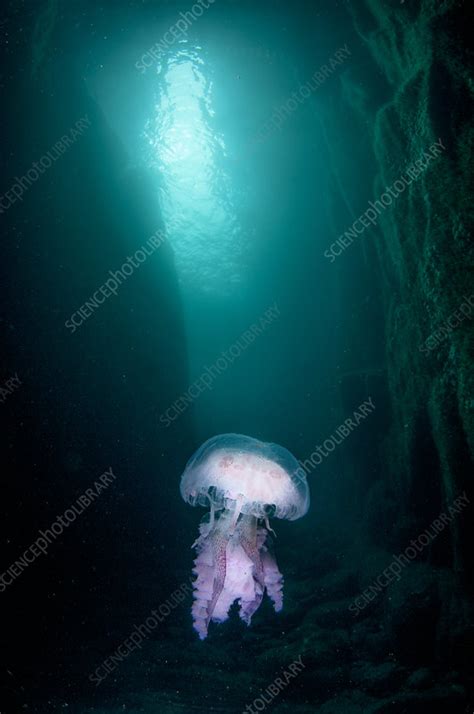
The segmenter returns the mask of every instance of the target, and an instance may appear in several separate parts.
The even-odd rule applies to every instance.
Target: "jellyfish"
[[[309,491],[304,471],[290,452],[283,447],[238,434],[222,434],[214,437],[205,442],[189,460],[181,478],[180,491],[184,500],[194,506],[199,505],[209,507],[209,514],[205,516],[199,527],[199,536],[191,548],[197,549],[194,564],[193,602],[192,609],[193,625],[201,640],[207,637],[210,621],[221,623],[228,619],[230,607],[237,599],[240,618],[248,625],[262,601],[265,591],[272,601],[275,611],[279,612],[283,606],[283,578],[276,561],[271,533],[275,534],[268,521],[271,517],[295,520],[305,515],[309,507]]]

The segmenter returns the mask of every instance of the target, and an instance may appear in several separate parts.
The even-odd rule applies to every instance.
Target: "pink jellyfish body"
[[[200,535],[193,546],[197,550],[193,571],[196,576],[192,611],[194,627],[202,640],[207,637],[209,622],[224,622],[228,617],[229,609],[235,600],[239,601],[241,619],[248,624],[261,603],[265,589],[273,602],[275,611],[281,611],[283,603],[283,577],[278,568],[273,551],[268,518],[273,517],[295,520],[305,515],[309,507],[309,491],[304,471],[290,452],[283,447],[238,434],[225,434],[211,438],[202,445],[188,462],[181,478],[180,492],[184,500],[190,504],[210,507],[209,518],[199,526]]]

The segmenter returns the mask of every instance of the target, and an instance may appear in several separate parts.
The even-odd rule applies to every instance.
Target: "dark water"
[[[3,473],[2,558],[2,712],[138,713],[263,711],[331,714],[473,712],[472,664],[474,640],[472,541],[474,295],[472,233],[472,67],[468,47],[468,2],[355,2],[206,0],[196,4],[170,1],[9,0],[1,20],[3,127],[0,215],[4,248],[2,329],[5,348],[1,385]],[[230,432],[285,446],[298,460],[312,498],[308,513],[292,521],[270,516],[278,565],[284,577],[283,609],[276,613],[267,594],[247,627],[233,605],[228,621],[210,624],[207,639],[199,640],[191,617],[193,550],[201,518],[210,508],[183,502],[178,485],[187,461],[205,440]],[[258,579],[255,562],[248,583]]]

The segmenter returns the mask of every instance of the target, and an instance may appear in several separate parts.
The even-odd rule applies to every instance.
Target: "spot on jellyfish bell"
[[[224,434],[208,439],[190,459],[181,478],[180,491],[184,500],[193,506],[200,505],[210,508],[209,517],[204,519],[199,528],[200,535],[193,545],[197,552],[193,570],[195,576],[192,612],[194,627],[202,640],[206,638],[210,621],[223,622],[228,618],[229,609],[235,600],[239,601],[241,619],[248,625],[262,600],[265,590],[273,602],[275,611],[281,611],[283,604],[283,577],[278,568],[274,553],[269,517],[295,520],[305,515],[309,507],[310,498],[305,473],[293,455],[283,447],[238,434]]]

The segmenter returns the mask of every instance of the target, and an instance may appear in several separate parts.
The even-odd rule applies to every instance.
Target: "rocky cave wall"
[[[462,317],[455,328],[438,332],[473,292],[472,196],[472,109],[473,87],[467,47],[468,10],[457,2],[390,5],[373,0],[347,4],[366,53],[357,53],[344,73],[337,96],[332,97],[328,110],[329,141],[337,148],[332,163],[336,178],[333,188],[333,214],[344,202],[348,224],[356,218],[392,184],[439,139],[446,148],[379,216],[377,226],[364,233],[350,258],[339,258],[336,266],[342,306],[349,301],[348,286],[356,273],[363,276],[375,300],[383,302],[386,369],[378,370],[388,386],[391,424],[380,445],[381,462],[387,465],[382,484],[365,484],[384,492],[389,523],[396,523],[397,535],[386,533],[389,546],[421,531],[464,490],[472,500],[472,460],[474,447],[473,380],[474,333],[470,317]],[[466,583],[471,572],[470,559],[465,543],[473,537],[467,516],[462,513],[451,524],[449,541],[434,549],[433,562],[452,566]],[[348,171],[358,172],[364,173],[373,166],[374,184],[348,190]],[[359,362],[367,380],[373,379],[374,371],[366,349],[367,340],[359,340]],[[335,220],[340,234],[350,226]],[[368,327],[359,320],[362,338]],[[354,148],[354,125],[360,140]],[[370,306],[364,320],[376,310]],[[348,335],[354,334],[354,326],[348,327]]]
[[[472,458],[474,449],[473,384],[474,331],[469,316],[442,335],[443,339],[428,340],[473,292],[472,197],[472,129],[473,88],[465,30],[469,24],[465,5],[457,2],[427,2],[394,7],[371,0],[353,4],[356,27],[385,78],[389,89],[389,99],[371,115],[373,147],[377,170],[373,196],[378,197],[439,138],[446,149],[381,216],[378,237],[374,237],[378,268],[381,272],[386,319],[385,335],[392,424],[386,447],[392,485],[403,494],[409,518],[417,520],[419,529],[465,490],[472,497]],[[460,543],[468,536],[468,525],[462,514],[452,523],[452,563],[458,571],[467,572],[470,559]]]

